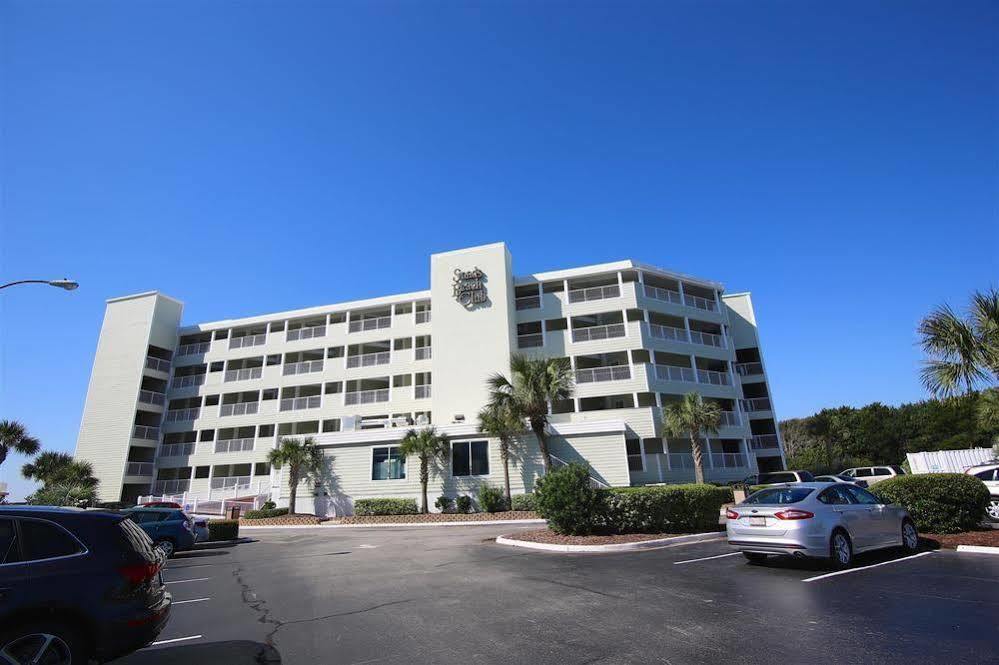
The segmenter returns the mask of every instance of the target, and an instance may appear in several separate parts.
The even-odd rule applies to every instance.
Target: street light
[[[0,288],[1,289],[20,284],[35,283],[46,284],[69,291],[77,289],[79,285],[78,282],[64,278],[60,280],[20,280],[1,285]]]

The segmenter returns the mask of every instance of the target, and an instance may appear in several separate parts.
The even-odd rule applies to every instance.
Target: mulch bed
[[[670,533],[648,534],[598,534],[587,536],[570,536],[558,534],[547,528],[531,530],[519,531],[504,537],[514,540],[563,545],[600,545],[639,542],[671,537],[678,535]]]
[[[407,515],[353,516],[334,518],[329,523],[336,524],[368,524],[391,523],[436,523],[533,519],[539,518],[536,513],[528,511],[506,511],[495,513],[470,513],[466,514],[450,513],[411,514]]]
[[[989,529],[953,534],[920,534],[921,538],[938,543],[940,547],[948,549],[955,549],[959,545],[967,545],[999,547],[999,530]]]
[[[241,518],[239,521],[240,525],[247,526],[263,526],[286,525],[317,525],[325,520],[310,514],[293,514],[267,518],[251,519]]]

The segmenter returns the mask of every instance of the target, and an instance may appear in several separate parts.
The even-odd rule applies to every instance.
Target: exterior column
[[[695,383],[700,383],[696,361],[696,356],[690,353],[690,359]]]
[[[682,280],[678,280],[678,291],[680,295],[681,304],[686,305],[685,296]]]
[[[685,316],[683,317],[684,323],[684,327],[686,336],[686,340],[689,344],[691,342],[690,327],[689,321],[689,317]]]

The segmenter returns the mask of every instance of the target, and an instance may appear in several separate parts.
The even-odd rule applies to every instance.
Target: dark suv
[[[0,655],[0,661],[73,665],[95,660],[102,662],[130,653],[154,640],[168,621],[172,597],[166,590],[159,573],[165,558],[136,524],[117,513],[53,507],[12,506],[0,508]]]

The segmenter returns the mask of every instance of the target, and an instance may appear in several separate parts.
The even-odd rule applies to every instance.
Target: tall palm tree
[[[47,451],[41,453],[31,462],[25,464],[22,468],[22,475],[26,478],[36,480],[45,484],[60,483],[80,484],[86,486],[95,486],[98,481],[94,478],[92,465],[88,461],[76,460],[69,454],[60,452]]]
[[[968,314],[964,317],[946,304],[939,307],[922,320],[918,328],[920,343],[927,356],[921,374],[922,383],[935,397],[949,397],[965,392],[973,392],[977,387],[999,378],[999,291],[991,289],[984,292],[973,292]]]
[[[507,506],[511,506],[511,495],[509,471],[509,458],[512,446],[516,444],[517,437],[525,428],[524,421],[505,404],[489,404],[478,413],[478,428],[481,433],[498,438],[500,443],[500,454],[503,466],[505,493]]]
[[[289,476],[289,513],[295,515],[298,486],[301,480],[319,477],[325,465],[325,459],[323,453],[317,446],[314,437],[308,436],[300,439],[282,437],[277,447],[269,451],[267,460],[274,469],[279,470],[287,464]]]
[[[410,429],[400,443],[400,454],[405,458],[416,455],[420,464],[419,478],[421,485],[422,496],[421,513],[428,514],[428,495],[429,469],[431,462],[436,461],[446,465],[450,446],[446,437],[437,433],[436,429],[431,426],[418,431]]]
[[[4,462],[10,450],[25,455],[33,455],[37,453],[40,447],[40,443],[36,438],[29,436],[25,427],[20,422],[9,420],[1,420],[0,425],[0,465]]]
[[[695,479],[697,483],[704,483],[703,456],[701,444],[701,433],[709,435],[717,434],[721,421],[721,410],[717,403],[707,402],[697,392],[689,392],[678,402],[663,407],[663,427],[665,436],[674,437],[689,436],[695,469]]]
[[[569,360],[565,358],[547,358],[531,359],[519,354],[512,354],[510,360],[510,379],[501,374],[494,374],[487,380],[490,391],[490,404],[509,409],[513,413],[528,420],[531,429],[537,438],[546,475],[550,470],[551,464],[547,430],[550,403],[571,399],[575,383]]]

